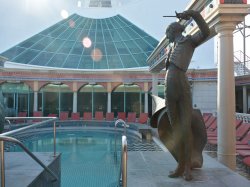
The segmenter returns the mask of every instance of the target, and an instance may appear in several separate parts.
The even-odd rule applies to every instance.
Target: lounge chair
[[[34,111],[33,113],[33,117],[42,117],[43,116],[42,111]],[[36,120],[33,120],[33,122],[37,122],[42,121],[38,119],[34,119]]]
[[[83,120],[92,120],[92,113],[90,112],[84,112],[83,115]]]
[[[148,113],[140,113],[138,121],[138,123],[142,124],[146,124],[148,120]]]
[[[102,121],[104,120],[104,116],[102,111],[96,111],[95,114],[95,120]]]
[[[241,123],[237,129],[236,130],[236,141],[239,140],[237,141],[241,141],[243,138],[248,132],[250,128],[250,125],[245,123]],[[212,145],[217,145],[217,136],[213,137],[208,137],[208,143]]]
[[[134,112],[128,112],[127,122],[132,122],[130,123],[136,122],[136,113]]]
[[[212,115],[212,113],[203,113],[203,118],[204,122],[208,122],[207,121]]]
[[[73,113],[75,112],[71,113],[71,120],[80,120],[80,113],[79,112]]]
[[[126,121],[126,113],[124,112],[118,112],[118,114],[117,119],[121,119],[125,121]]]
[[[27,117],[27,112],[19,112],[18,115],[18,117]],[[19,123],[23,123],[26,121],[23,119],[18,119],[14,122]]]
[[[114,113],[112,112],[107,112],[106,115],[106,121],[114,121]]]
[[[63,121],[68,120],[68,118],[69,112],[65,111],[61,111],[63,112],[60,112],[60,116],[59,119]]]

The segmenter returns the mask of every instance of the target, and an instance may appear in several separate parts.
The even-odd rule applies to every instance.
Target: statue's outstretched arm
[[[200,30],[201,31],[194,35],[193,34],[192,38],[196,46],[200,45],[201,43],[205,41],[208,36],[209,36],[210,32],[208,25],[205,21],[204,19],[198,11],[191,10],[187,10],[182,13],[178,13],[176,14],[178,18],[188,20],[191,18],[193,18],[197,24]]]

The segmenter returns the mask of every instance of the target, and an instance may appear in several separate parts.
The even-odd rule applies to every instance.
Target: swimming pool
[[[120,169],[121,159],[121,137],[122,133],[118,131],[115,133],[114,131],[92,130],[82,130],[80,131],[64,130],[62,131],[58,131],[56,140],[57,144],[57,152],[62,152],[61,169],[61,187],[68,187],[115,187],[119,186]],[[43,132],[28,137],[22,142],[33,152],[53,152],[53,132]],[[19,147],[10,147],[10,151],[21,151]]]

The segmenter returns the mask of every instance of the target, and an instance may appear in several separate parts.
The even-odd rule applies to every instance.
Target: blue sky
[[[61,10],[66,10],[69,14],[77,13],[83,16],[96,18],[109,17],[118,14],[120,14],[160,41],[164,36],[167,25],[175,20],[175,18],[163,18],[162,15],[173,15],[175,10],[178,12],[182,12],[191,0],[177,0],[173,1],[159,0],[119,0],[121,5],[112,9],[98,10],[84,8],[84,0],[82,0],[82,7],[77,7],[77,0],[4,0],[0,0],[0,21],[1,25],[0,34],[0,52],[2,52],[30,37],[35,34],[56,23],[62,19],[61,14]],[[215,67],[214,60],[214,43],[212,39],[196,49],[190,67],[203,69]]]

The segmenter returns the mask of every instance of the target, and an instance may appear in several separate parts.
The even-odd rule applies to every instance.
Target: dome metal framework
[[[8,58],[8,61],[24,64],[59,68],[82,69],[105,69],[109,70],[113,69],[136,68],[144,67],[148,66],[146,60],[159,42],[154,38],[120,15],[115,16],[103,19],[95,19],[83,17],[76,14],[74,14],[37,34],[24,41],[2,53],[0,55]]]

